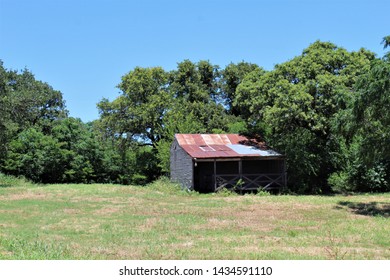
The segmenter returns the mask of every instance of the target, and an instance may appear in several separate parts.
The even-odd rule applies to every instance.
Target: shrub
[[[343,171],[339,171],[341,172],[336,172],[331,174],[328,179],[328,183],[332,188],[332,189],[334,192],[343,193],[354,190],[353,189],[352,185],[351,187],[349,180],[350,181],[349,175],[345,172]]]
[[[23,177],[16,177],[8,175],[6,175],[2,173],[0,173],[0,188],[3,187],[9,187],[22,186],[30,184],[32,184],[28,181]]]
[[[165,177],[160,177],[159,179],[145,186],[148,188],[165,194],[171,194],[188,193],[189,191],[185,189],[182,188],[180,184],[174,183],[171,182],[169,178]]]

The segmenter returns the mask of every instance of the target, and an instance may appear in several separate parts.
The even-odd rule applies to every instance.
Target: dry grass
[[[149,187],[140,187],[105,185],[75,185],[23,186],[0,188],[0,259],[390,259],[390,224],[388,219],[390,200],[390,194],[341,197],[299,196],[228,196],[191,194],[171,190],[175,188],[163,181]]]

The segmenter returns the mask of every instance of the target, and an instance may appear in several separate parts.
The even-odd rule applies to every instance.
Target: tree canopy
[[[36,80],[28,69],[19,72],[5,69],[0,62],[0,171],[15,175],[21,175],[38,182],[48,183],[55,182],[109,182],[125,184],[144,184],[169,173],[169,149],[175,133],[239,133],[261,135],[273,148],[286,155],[288,167],[288,191],[299,193],[312,193],[362,191],[390,191],[390,52],[380,59],[366,49],[351,52],[330,42],[316,41],[303,50],[301,54],[267,71],[255,64],[247,62],[231,63],[223,69],[207,60],[195,62],[187,60],[178,63],[176,69],[167,71],[160,67],[135,67],[122,77],[118,86],[121,94],[113,100],[103,99],[98,103],[99,119],[87,124],[68,116],[62,94],[46,83]],[[390,46],[390,39],[387,35],[382,42],[386,49]]]
[[[243,104],[249,112],[249,121],[256,131],[260,129],[270,144],[283,153],[288,155],[288,162],[289,182],[293,189],[305,191],[330,191],[327,187],[327,178],[335,169],[332,156],[338,149],[331,127],[332,120],[339,111],[346,108],[346,102],[351,94],[357,77],[370,69],[370,61],[374,59],[374,54],[366,50],[362,49],[357,52],[349,52],[331,43],[317,41],[311,45],[298,56],[287,62],[277,65],[274,70],[261,75],[248,75],[237,88],[237,104]]]

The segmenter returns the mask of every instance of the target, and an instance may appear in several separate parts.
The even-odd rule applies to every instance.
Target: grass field
[[[159,181],[147,187],[108,185],[32,185],[26,182],[3,181],[0,185],[0,259],[390,259],[390,194],[343,196],[270,196],[185,193],[178,191],[166,181]]]

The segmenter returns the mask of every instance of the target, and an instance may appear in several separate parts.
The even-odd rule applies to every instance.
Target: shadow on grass
[[[370,216],[381,216],[386,218],[390,218],[390,203],[382,202],[377,202],[361,203],[346,201],[340,201],[336,207],[336,208],[341,209],[344,207],[348,207],[353,213],[361,215]]]

